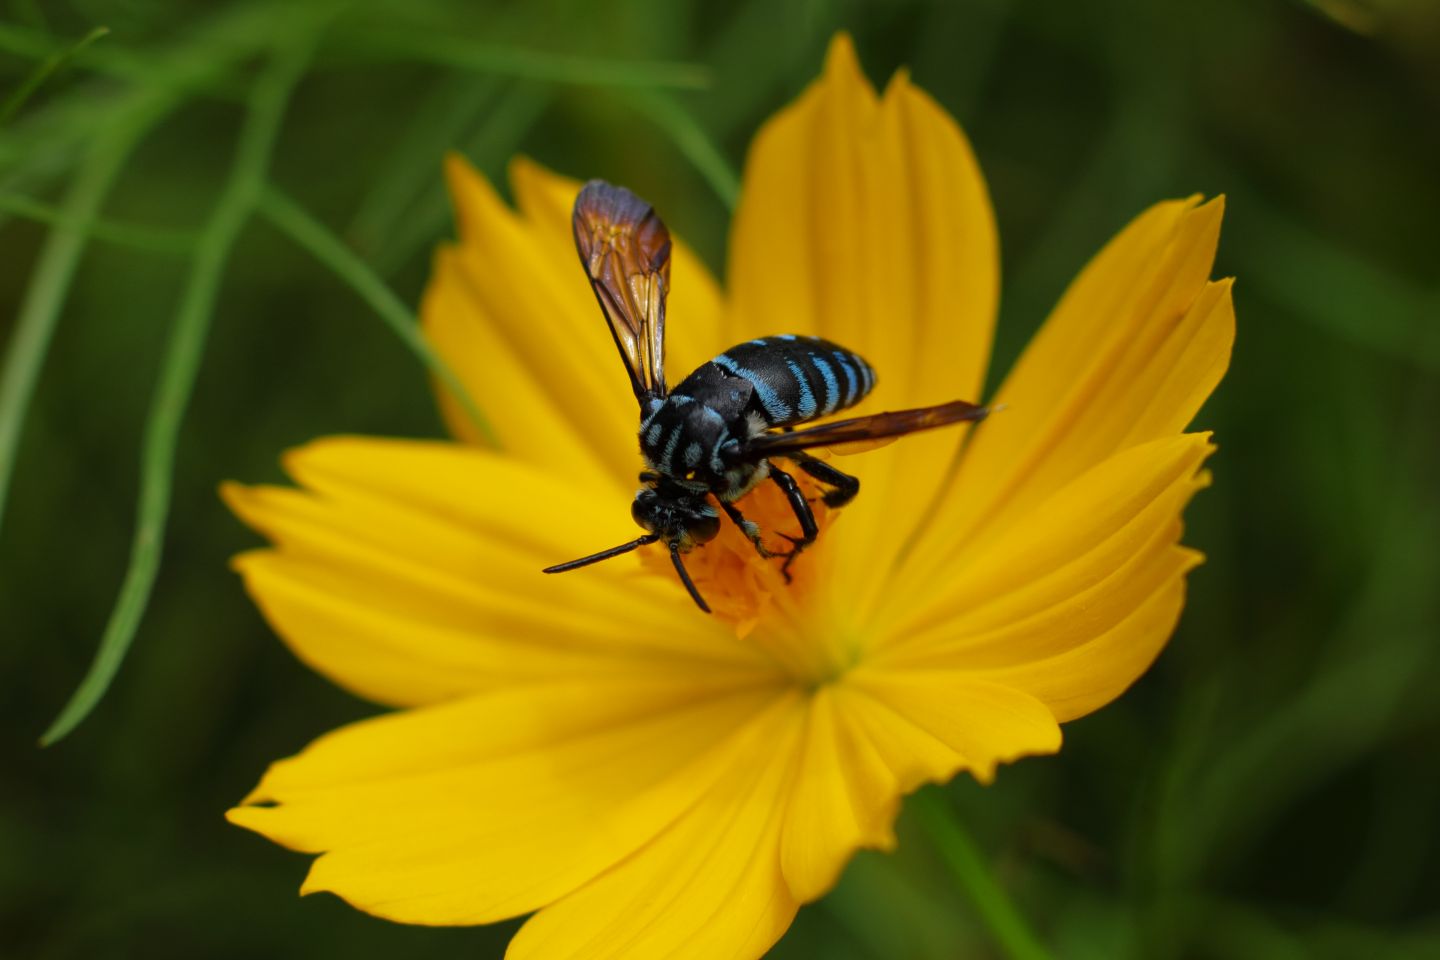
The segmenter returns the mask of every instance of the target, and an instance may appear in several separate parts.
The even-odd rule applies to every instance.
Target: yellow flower
[[[789,588],[733,529],[687,558],[717,616],[697,612],[667,564],[635,554],[551,578],[541,568],[635,536],[627,510],[638,468],[635,401],[573,251],[568,216],[578,185],[519,160],[512,170],[517,212],[460,160],[448,165],[462,239],[439,252],[423,309],[426,331],[491,418],[499,447],[486,449],[450,397],[441,401],[459,443],[330,438],[289,453],[284,463],[300,489],[226,487],[234,511],[275,543],[236,561],[257,604],[299,657],[350,691],[402,710],[336,731],[272,768],[230,819],[291,848],[317,854],[303,891],[331,891],[374,915],[417,924],[480,924],[534,912],[511,944],[511,957],[758,957],[783,934],[801,903],[823,896],[857,847],[889,848],[901,795],[964,770],[988,783],[999,763],[1060,748],[1060,723],[1093,711],[1121,693],[1158,655],[1182,610],[1185,574],[1201,556],[1179,545],[1182,506],[1203,482],[1208,436],[1181,432],[1225,371],[1234,334],[1229,282],[1208,281],[1222,214],[1220,202],[1162,202],[1133,221],[1078,277],[994,399],[1006,408],[979,426],[920,433],[845,461],[864,481],[857,501],[829,517]],[[877,97],[843,35],[833,43],[821,79],[765,126],[751,150],[732,236],[726,294],[683,245],[673,255],[669,369],[685,372],[737,341],[774,333],[820,334],[861,353],[880,373],[870,411],[978,397],[988,359],[999,278],[990,202],[970,148],[956,124],[902,73]],[[794,522],[765,487],[744,508],[773,530]]]

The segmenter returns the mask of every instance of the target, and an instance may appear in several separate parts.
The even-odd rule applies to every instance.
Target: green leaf
[[[109,687],[132,642],[148,602],[159,567],[169,509],[178,432],[194,385],[229,252],[257,203],[288,98],[308,59],[308,49],[297,45],[276,53],[254,86],[230,177],[197,242],[193,263],[166,349],[145,429],[137,523],[132,542],[130,564],[96,656],[82,682],[40,741],[47,746],[66,736],[90,713]]]

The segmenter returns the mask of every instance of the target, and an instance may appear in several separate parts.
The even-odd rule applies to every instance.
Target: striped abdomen
[[[752,340],[732,347],[711,361],[732,375],[745,378],[753,383],[759,408],[770,426],[792,425],[828,415],[858,403],[875,386],[875,373],[868,363],[856,353],[817,337],[782,335]]]

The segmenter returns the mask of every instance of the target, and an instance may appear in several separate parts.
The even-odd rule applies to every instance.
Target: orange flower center
[[[715,616],[733,626],[738,637],[747,637],[778,601],[794,604],[809,592],[816,576],[815,555],[822,547],[834,513],[820,500],[824,488],[807,476],[795,470],[795,478],[804,491],[820,531],[816,541],[789,564],[790,583],[783,574],[787,556],[794,546],[785,536],[800,538],[800,524],[784,493],[772,482],[763,482],[735,504],[745,516],[759,526],[765,548],[778,555],[765,559],[739,527],[723,516],[719,536],[684,555],[685,567]],[[667,551],[656,546],[643,551],[643,564],[655,574],[674,579],[675,575]]]

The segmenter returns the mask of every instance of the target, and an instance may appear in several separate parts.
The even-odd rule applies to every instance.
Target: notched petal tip
[[[516,153],[509,160],[506,167],[507,177],[512,186],[520,182],[539,182],[550,179],[557,179],[559,176],[526,154]]]
[[[1200,550],[1182,545],[1177,545],[1174,549],[1176,553],[1181,559],[1180,574],[1182,578],[1187,574],[1205,563],[1208,559],[1206,554]]]
[[[380,455],[419,449],[429,446],[450,446],[443,441],[412,440],[350,434],[333,434],[316,438],[285,450],[280,456],[280,465],[285,474],[302,487],[310,488],[314,485],[306,480],[317,472],[340,474],[352,471],[357,478],[367,476],[366,462]]]
[[[499,218],[509,216],[509,210],[489,182],[463,155],[452,151],[444,157],[444,174],[461,242],[471,242]]]
[[[1189,213],[1189,216],[1198,218],[1198,224],[1203,224],[1205,228],[1213,228],[1217,233],[1225,212],[1225,195],[1218,195],[1209,199],[1198,202]],[[1196,195],[1197,200],[1201,195]]]
[[[242,827],[249,828],[247,821],[247,809],[246,804],[248,796],[246,800],[242,800],[241,805],[225,810],[223,815],[227,822]]]
[[[270,818],[274,809],[273,801],[263,795],[258,787],[237,806],[228,809],[223,813],[226,821],[236,826],[249,830],[276,842],[283,842],[272,835]]]
[[[913,93],[924,93],[913,85],[909,66],[901,66],[896,69],[887,82],[882,94],[882,99],[889,100],[895,97],[903,96]]]
[[[303,474],[305,461],[317,454],[322,454],[332,448],[329,437],[319,437],[299,445],[288,448],[281,453],[279,460],[281,468],[285,474],[293,480],[299,483],[299,477]]]
[[[843,71],[850,74],[857,75],[861,73],[858,56],[852,35],[847,31],[842,30],[835,32],[828,45],[822,74],[828,77],[833,72]]]
[[[992,786],[995,780],[998,764],[994,759],[984,762],[970,764],[967,771],[976,782],[985,787]]]
[[[316,867],[325,858],[322,856],[312,863],[311,869],[307,872],[299,890],[300,897],[307,896],[319,893],[336,893],[333,889],[322,880],[316,878]]]
[[[248,514],[248,510],[254,499],[253,487],[234,480],[221,481],[217,488],[217,494],[224,505],[239,519],[248,526],[254,528],[254,524]]]
[[[527,156],[517,154],[508,165],[507,172],[517,209],[534,227],[550,235],[559,234],[562,238],[561,245],[567,248],[571,245],[571,212],[576,197],[582,186],[580,181],[553,171]]]
[[[878,99],[875,87],[865,73],[852,39],[848,33],[840,32],[833,37],[827,51],[822,75],[812,87],[824,90],[831,96],[839,96],[852,102],[854,107],[866,112],[873,109]]]
[[[524,154],[516,154],[509,161],[506,168],[507,178],[518,197],[537,191],[552,191],[568,196],[572,201],[582,186],[581,181],[557,172]]]
[[[231,557],[228,564],[231,570],[248,580],[249,575],[254,566],[259,562],[263,556],[273,553],[273,549],[265,548],[256,548],[239,553]]]
[[[1034,742],[1006,751],[999,752],[980,763],[969,763],[966,769],[977,782],[984,786],[992,786],[997,778],[999,769],[1003,766],[1009,765],[1027,757],[1053,755],[1059,753],[1063,745],[1063,730],[1057,721],[1053,725],[1045,727]]]

